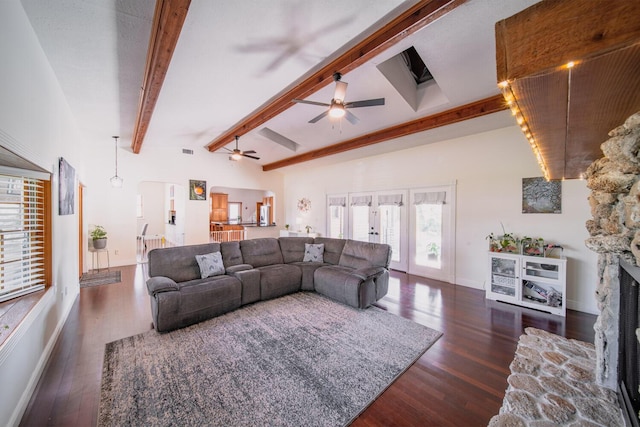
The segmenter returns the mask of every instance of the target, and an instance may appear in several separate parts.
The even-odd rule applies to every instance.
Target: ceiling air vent
[[[187,149],[183,148],[182,151],[183,154],[186,154],[193,155],[194,151],[191,149]]]

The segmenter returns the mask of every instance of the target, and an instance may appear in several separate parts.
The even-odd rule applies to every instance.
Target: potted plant
[[[540,238],[535,239],[528,237],[524,237],[522,240],[522,254],[530,256],[544,256],[544,239]]]
[[[440,248],[438,244],[434,242],[427,244],[427,258],[431,260],[437,260]]]
[[[311,230],[312,227],[308,225],[306,226],[305,227],[307,234],[309,234]]]
[[[96,225],[90,233],[90,235],[93,241],[93,245],[94,249],[105,249],[107,242],[107,233],[103,226]]]
[[[501,252],[501,248],[500,243],[496,236],[495,237],[493,233],[491,233],[485,238],[490,241],[489,242],[489,250],[492,252]]]

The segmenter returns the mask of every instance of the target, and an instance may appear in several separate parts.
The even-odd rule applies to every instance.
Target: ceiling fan
[[[235,137],[235,149],[232,150],[226,147],[222,147],[231,153],[229,159],[235,161],[239,160],[243,157],[246,157],[258,160],[261,158],[255,156],[249,155],[257,152],[253,150],[243,151],[238,148],[238,143],[239,137],[237,134]]]
[[[340,118],[345,117],[351,123],[355,125],[359,122],[359,119],[346,109],[373,106],[385,105],[385,99],[381,98],[349,102],[344,102],[348,83],[341,81],[342,74],[336,72],[333,76],[336,85],[333,97],[330,104],[323,103],[298,99],[293,99],[293,102],[329,107],[326,111],[309,121],[309,123],[315,123],[327,115],[334,118]]]

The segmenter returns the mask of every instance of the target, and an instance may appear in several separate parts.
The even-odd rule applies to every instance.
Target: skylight
[[[433,80],[433,76],[416,50],[413,46],[411,46],[400,54],[406,66],[411,74],[417,85],[419,85],[428,81]]]

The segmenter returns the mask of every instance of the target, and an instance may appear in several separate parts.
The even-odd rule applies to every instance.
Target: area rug
[[[106,344],[98,426],[341,426],[349,424],[440,337],[441,333],[374,307],[362,310],[352,308],[313,293],[300,292],[285,297],[253,304],[199,324],[161,335],[154,330]]]
[[[80,287],[89,287],[108,284],[117,283],[121,283],[121,272],[119,269],[114,271],[107,271],[91,273],[87,273],[83,274],[80,280]]]

